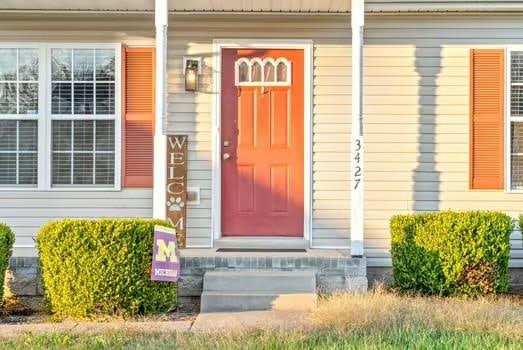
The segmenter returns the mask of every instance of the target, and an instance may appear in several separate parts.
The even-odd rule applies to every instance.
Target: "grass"
[[[254,330],[247,332],[219,332],[206,334],[184,333],[164,335],[152,332],[132,333],[110,333],[93,335],[67,334],[29,335],[0,342],[0,349],[173,349],[223,349],[262,350],[285,349],[291,350],[306,349],[502,349],[523,349],[523,302],[521,298],[504,296],[495,298],[469,299],[404,296],[378,289],[364,296],[336,295],[322,301],[312,316],[312,327],[295,330]]]
[[[475,334],[460,332],[432,331],[415,329],[400,329],[393,331],[376,334],[352,333],[343,333],[332,331],[315,331],[311,333],[296,332],[292,333],[261,331],[253,331],[241,334],[216,334],[202,335],[190,333],[167,336],[156,334],[104,334],[93,336],[61,334],[57,335],[29,336],[1,343],[0,347],[8,349],[158,349],[247,350],[263,350],[286,349],[291,350],[314,349],[521,349],[521,343],[514,339],[509,339],[498,336]]]
[[[366,295],[354,296],[343,294],[335,295],[321,303],[313,316],[316,325],[321,328],[335,328],[339,330],[360,330],[373,332],[399,328],[410,329],[416,327],[423,329],[450,331],[463,331],[519,338],[523,339],[523,298],[515,296],[484,297],[475,299],[416,296],[407,296],[389,292],[383,288],[379,287]]]

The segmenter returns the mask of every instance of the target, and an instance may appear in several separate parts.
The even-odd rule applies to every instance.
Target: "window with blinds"
[[[38,183],[38,125],[39,103],[39,50],[31,48],[0,48],[0,187],[7,186],[26,186],[35,187]]]
[[[509,117],[510,121],[510,148],[511,152],[510,157],[511,164],[510,169],[511,190],[523,190],[523,51],[512,51],[510,57],[510,109],[510,113]]]
[[[51,98],[50,102],[51,118],[52,148],[51,186],[86,186],[90,185],[111,186],[115,184],[115,127],[116,117],[115,94],[116,81],[115,76],[115,59],[116,53],[114,49],[99,49],[51,48]]]

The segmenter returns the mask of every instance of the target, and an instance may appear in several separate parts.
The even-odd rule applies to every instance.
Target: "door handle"
[[[226,160],[230,158],[230,154],[228,153],[223,153],[222,157],[224,161],[225,160]]]

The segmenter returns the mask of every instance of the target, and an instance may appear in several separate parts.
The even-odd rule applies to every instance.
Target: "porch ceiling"
[[[350,0],[169,0],[169,10],[175,12],[282,12],[347,13],[350,8]],[[154,10],[154,0],[22,0],[0,0],[0,10],[36,10],[61,11],[65,10],[88,11],[129,11],[148,12]]]
[[[169,0],[169,8],[171,12],[239,12],[310,13],[350,13],[351,0]],[[373,13],[432,12],[452,12],[523,11],[523,2],[519,0],[366,0],[366,11]],[[61,11],[109,11],[132,12],[154,12],[154,0],[0,0],[0,11],[16,12]]]

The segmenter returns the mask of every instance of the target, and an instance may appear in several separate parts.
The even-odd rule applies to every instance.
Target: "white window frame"
[[[523,46],[508,46],[505,50],[505,119],[504,117],[505,136],[505,193],[523,193],[523,189],[512,189],[512,169],[511,148],[512,144],[511,125],[512,122],[523,122],[523,117],[512,117],[511,110],[511,89],[512,85],[511,76],[512,68],[511,63],[512,51],[518,51],[523,52]]]
[[[0,44],[0,48],[34,48],[39,49],[39,103],[38,124],[38,186],[0,186],[0,191],[62,191],[66,192],[75,191],[121,191],[121,154],[122,150],[121,127],[121,93],[122,89],[121,68],[121,43],[58,43],[44,42],[32,43],[4,42]],[[82,117],[76,116],[73,120],[115,120],[115,126],[115,149],[115,160],[114,185],[76,185],[52,186],[52,120],[71,120],[73,116],[63,117],[51,117],[51,99],[52,95],[51,86],[51,52],[53,48],[82,49],[115,49],[115,117],[100,116],[94,118],[90,116]],[[18,115],[13,119],[21,119]]]
[[[55,44],[48,44],[46,55],[46,65],[47,69],[46,89],[48,93],[46,97],[47,107],[46,121],[47,139],[46,145],[48,148],[46,152],[47,158],[47,164],[49,168],[47,172],[46,187],[51,190],[60,191],[81,191],[85,190],[92,191],[120,190],[121,168],[120,164],[121,160],[121,108],[120,104],[121,86],[121,48],[120,44],[107,44],[85,43],[81,44],[73,43],[69,43],[65,44],[61,43]],[[115,116],[110,115],[90,116],[74,116],[74,111],[69,115],[52,115],[51,111],[52,85],[52,73],[50,68],[51,60],[51,49],[115,49]],[[52,120],[114,120],[115,124],[115,149],[115,164],[114,185],[107,186],[101,185],[52,185]]]

